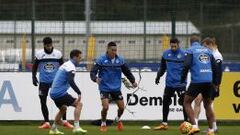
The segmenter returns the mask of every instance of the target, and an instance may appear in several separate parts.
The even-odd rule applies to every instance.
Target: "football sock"
[[[213,129],[216,130],[217,130],[217,125],[215,120],[213,123]]]
[[[79,128],[80,126],[79,125],[79,121],[74,121],[74,126],[75,128]]]
[[[101,124],[101,126],[106,126],[106,121],[102,121]]]

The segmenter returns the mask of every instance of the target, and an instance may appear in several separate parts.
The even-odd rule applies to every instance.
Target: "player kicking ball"
[[[56,105],[59,109],[59,112],[56,114],[55,119],[50,131],[49,130],[49,134],[65,134],[57,129],[57,125],[62,125],[64,124],[61,118],[66,111],[68,106],[72,106],[75,107],[74,114],[74,124],[73,133],[87,133],[87,130],[82,129],[79,124],[80,115],[82,107],[81,98],[81,92],[80,90],[75,83],[74,78],[76,70],[76,66],[78,66],[80,62],[81,58],[81,51],[79,50],[72,50],[70,53],[70,60],[66,62],[61,66],[57,72],[53,82],[51,92],[50,90],[50,95],[51,97],[54,101]],[[78,94],[78,98],[75,98],[66,92],[69,88],[69,86]]]

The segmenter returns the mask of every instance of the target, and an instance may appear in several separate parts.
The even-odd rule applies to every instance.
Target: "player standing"
[[[46,129],[50,128],[49,117],[49,113],[47,105],[47,98],[49,90],[50,89],[55,75],[60,65],[64,64],[63,63],[62,53],[58,50],[53,48],[52,39],[49,37],[45,37],[43,40],[43,44],[44,48],[43,49],[36,52],[36,54],[33,65],[32,72],[32,78],[33,84],[34,86],[38,86],[38,80],[36,76],[38,70],[39,68],[39,77],[40,81],[39,86],[39,96],[41,107],[42,114],[44,118],[44,123],[38,127],[42,129]],[[73,128],[73,126],[67,121],[66,120],[66,114],[64,114],[63,118],[64,122],[64,126],[68,128]]]
[[[159,84],[160,76],[161,78],[164,74],[166,70],[167,73],[166,78],[166,85],[163,96],[163,109],[162,111],[163,115],[163,119],[160,125],[154,128],[156,130],[167,130],[168,128],[168,123],[169,106],[171,103],[171,99],[174,95],[176,91],[179,98],[179,105],[183,105],[184,93],[185,95],[186,87],[186,81],[183,83],[179,82],[181,81],[181,73],[183,68],[183,64],[185,57],[185,51],[182,50],[179,46],[179,41],[176,37],[170,40],[170,45],[171,49],[166,50],[163,54],[159,71],[158,70],[157,76],[155,80],[155,84]],[[187,121],[187,115],[183,107],[183,111],[184,121]]]
[[[217,65],[217,67],[216,69],[218,74],[217,75],[216,80],[219,85],[215,87],[215,89],[211,99],[212,99],[212,103],[214,100],[214,98],[219,96],[219,90],[221,82],[222,74],[222,64],[223,58],[217,47],[216,43],[215,42],[215,38],[206,38],[202,41],[202,45],[208,48],[212,51],[214,57]],[[194,111],[196,124],[198,127],[198,120],[201,109],[201,104],[203,99],[201,94],[199,94],[194,101],[195,101],[194,107]],[[215,115],[214,114],[214,119],[213,126],[214,132],[217,132],[217,125],[215,117]]]
[[[76,71],[76,66],[78,66],[80,62],[81,58],[81,51],[79,50],[72,50],[70,53],[70,60],[64,63],[58,70],[54,79],[50,93],[51,98],[53,99],[56,105],[59,109],[59,111],[56,115],[54,122],[50,131],[49,130],[49,134],[63,134],[63,132],[61,132],[57,129],[57,125],[64,125],[63,120],[62,122],[61,118],[65,113],[67,109],[68,106],[72,106],[75,107],[74,114],[74,124],[73,133],[77,133],[81,132],[82,133],[86,133],[87,131],[81,128],[79,124],[80,115],[82,107],[81,98],[81,92],[80,90],[75,83],[74,78]],[[67,92],[70,86],[78,95],[78,98],[74,98],[69,94]]]
[[[120,122],[120,117],[121,117],[124,111],[124,104],[123,97],[121,91],[121,73],[123,73],[133,85],[133,87],[137,87],[137,83],[135,82],[135,78],[129,69],[123,58],[117,55],[117,47],[116,43],[112,42],[109,42],[107,46],[107,52],[96,60],[96,63],[92,69],[90,73],[91,80],[95,82],[99,85],[99,88],[101,99],[102,104],[101,119],[102,120],[100,130],[102,132],[106,132],[107,130],[106,122],[107,112],[109,108],[109,98],[111,97],[116,103],[118,107],[118,113],[116,118],[117,124],[118,122],[117,127],[119,131],[123,130],[123,126],[121,120]]]
[[[191,75],[191,81],[188,90],[185,95],[184,102],[185,109],[188,115],[190,121],[193,126],[193,128],[189,131],[188,135],[192,135],[199,132],[200,130],[197,126],[194,117],[194,113],[193,109],[191,105],[193,101],[198,95],[200,93],[201,93],[203,97],[203,101],[206,112],[206,116],[208,121],[209,129],[207,135],[214,135],[214,131],[212,126],[214,114],[211,105],[212,101],[211,98],[214,85],[217,86],[218,84],[216,81],[216,63],[211,51],[207,48],[203,46],[202,47],[200,43],[200,38],[198,35],[195,34],[190,37],[191,47],[187,49],[187,54],[186,58],[184,62],[184,66],[181,78],[181,82],[184,82],[187,76],[188,72],[189,68],[190,69]]]

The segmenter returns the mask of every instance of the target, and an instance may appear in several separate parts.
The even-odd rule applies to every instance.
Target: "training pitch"
[[[102,135],[100,134],[108,135],[179,135],[180,133],[178,129],[178,125],[177,124],[169,125],[169,129],[165,131],[154,131],[153,128],[157,124],[150,124],[151,129],[141,129],[141,128],[144,124],[135,123],[127,124],[127,122],[124,126],[124,130],[120,132],[121,131],[117,131],[116,125],[113,125],[108,127],[108,131],[103,133],[99,131],[99,127],[84,123],[84,124],[81,125],[83,128],[88,130],[88,131],[87,135]],[[38,129],[38,125],[34,124],[32,124],[26,123],[28,124],[20,123],[22,124],[9,123],[3,122],[5,123],[0,122],[0,134],[3,135],[48,135],[49,130],[47,129]],[[219,125],[219,133],[216,135],[240,135],[239,126],[240,125]],[[66,129],[60,126],[59,130],[64,132],[65,135],[71,135],[73,134],[71,129]],[[203,131],[207,128],[206,125],[200,127],[201,131]],[[205,135],[206,133],[201,132],[196,135]]]

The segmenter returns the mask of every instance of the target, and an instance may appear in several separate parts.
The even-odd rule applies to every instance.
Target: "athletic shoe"
[[[201,132],[206,133],[209,131],[209,130],[210,129],[207,129]],[[214,133],[218,133],[218,129],[216,129],[215,128]]]
[[[73,129],[74,127],[72,124],[67,121],[63,123],[63,126],[66,128]]]
[[[122,131],[123,129],[123,123],[120,121],[117,122],[117,127],[118,131]]]
[[[49,132],[50,135],[63,135],[64,133],[58,130],[59,129],[53,130],[51,129]]]
[[[41,126],[37,127],[40,129],[50,129],[51,127],[49,123],[50,122],[44,122]]]
[[[154,130],[167,130],[168,129],[168,125],[166,125],[161,123],[159,126],[155,127],[154,126]]]
[[[85,130],[80,127],[79,128],[75,128],[73,129],[73,133],[83,133],[83,134],[87,133],[87,130]]]
[[[199,128],[192,128],[188,133],[187,135],[193,135],[201,131],[200,130]]]
[[[214,135],[214,131],[209,131],[205,134],[208,135]]]
[[[106,132],[107,130],[107,126],[100,126],[100,131],[102,132]]]

